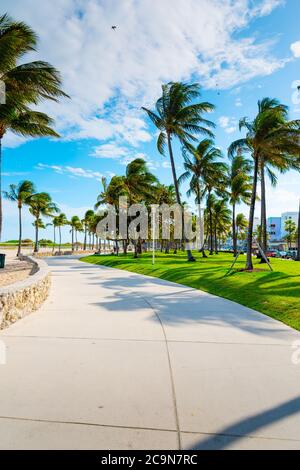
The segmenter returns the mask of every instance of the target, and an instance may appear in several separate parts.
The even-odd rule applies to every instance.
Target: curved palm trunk
[[[246,266],[246,270],[253,270],[252,254],[253,232],[253,227],[255,207],[256,195],[257,190],[258,168],[258,159],[256,155],[254,158],[255,162],[254,167],[254,171],[252,191],[250,207],[249,218],[248,230],[247,241],[247,253]]]
[[[21,204],[18,208],[19,214],[19,236],[18,247],[17,256],[19,257],[21,255],[21,251],[22,235],[22,207]]]
[[[34,253],[38,253],[39,249],[39,240],[38,223],[38,218],[36,219],[35,228],[35,240]]]
[[[232,206],[232,234],[233,246],[234,256],[238,255],[237,254],[237,237],[236,222],[236,218],[235,213],[236,209],[235,207],[235,203],[233,203]]]
[[[173,154],[171,142],[171,137],[169,133],[168,132],[167,137],[169,154],[172,172],[174,185],[175,189],[177,203],[182,207],[180,195],[178,182],[176,172]],[[188,261],[195,261],[195,259],[192,255],[191,250],[188,249],[187,252]],[[182,224],[183,236],[185,239],[184,230],[184,215],[182,212]],[[186,244],[189,240],[185,240]]]
[[[262,161],[260,170],[261,172],[261,225],[261,243],[263,252],[266,253],[267,249],[267,233],[266,212],[266,198],[265,177],[265,170],[263,162]],[[262,263],[266,263],[266,261],[264,257],[262,257],[260,262]]]

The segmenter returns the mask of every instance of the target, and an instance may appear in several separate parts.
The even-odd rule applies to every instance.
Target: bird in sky
[[[114,30],[116,30],[117,26],[113,25],[111,28]]]

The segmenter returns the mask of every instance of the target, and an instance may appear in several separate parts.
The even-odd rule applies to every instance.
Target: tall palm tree
[[[61,77],[57,70],[47,62],[37,61],[26,63],[20,63],[28,52],[36,51],[37,37],[31,28],[24,23],[13,21],[7,14],[0,16],[0,79],[5,85],[6,96],[5,103],[0,105],[0,237],[2,228],[2,202],[1,183],[2,139],[8,130],[18,135],[35,137],[44,136],[51,136],[58,137],[57,133],[52,129],[53,121],[50,117],[43,113],[30,109],[31,104],[36,105],[43,99],[56,101],[61,97],[68,97],[61,89]]]
[[[52,224],[51,224],[53,227],[53,238],[52,253],[53,253],[55,248],[56,242],[56,228],[58,228],[58,216],[54,216],[52,219]]]
[[[157,100],[154,112],[146,108],[142,108],[147,114],[159,131],[157,146],[159,153],[164,154],[167,145],[172,170],[173,182],[175,188],[177,203],[182,206],[173,153],[172,142],[172,138],[177,138],[184,147],[198,139],[194,135],[204,134],[212,137],[213,135],[210,129],[215,126],[212,122],[203,118],[203,113],[212,111],[215,107],[207,102],[200,102],[194,103],[200,96],[200,88],[198,84],[187,84],[179,82],[172,82],[162,86],[162,96]],[[196,261],[189,250],[187,250],[188,261]]]
[[[218,180],[223,182],[225,167],[223,162],[219,162],[218,160],[223,158],[222,153],[219,148],[215,147],[213,139],[204,139],[194,148],[190,143],[183,151],[185,172],[180,176],[179,181],[180,184],[190,178],[190,187],[187,193],[188,196],[195,193],[195,201],[198,207],[198,212],[200,227],[202,224],[202,213],[201,206],[202,200],[208,190],[214,186],[218,185]],[[202,251],[203,257],[206,257],[203,244],[203,240],[201,240],[202,243],[199,251]]]
[[[58,208],[54,202],[49,194],[45,192],[36,193],[31,196],[28,201],[29,209],[30,213],[34,216],[35,220],[35,242],[34,251],[36,254],[39,250],[39,221],[41,218],[41,216],[50,217],[59,212]]]
[[[218,254],[218,237],[221,237],[221,235],[227,234],[231,223],[231,210],[228,208],[226,200],[222,199],[218,199],[220,200],[215,200],[212,207],[213,217],[214,233],[214,237],[215,253]]]
[[[82,222],[83,227],[84,231],[84,242],[83,249],[86,250],[87,246],[87,238],[88,230],[91,221],[95,215],[94,211],[92,210],[87,210],[84,217],[81,222]],[[97,205],[97,209],[98,208],[100,204],[96,203],[95,208]]]
[[[9,191],[4,191],[3,193],[5,197],[9,200],[17,203],[19,216],[19,236],[17,256],[19,257],[21,255],[22,233],[22,209],[23,205],[28,205],[30,196],[35,192],[35,188],[33,183],[28,180],[24,180],[17,184],[19,185],[11,184],[9,187]]]
[[[287,122],[284,116],[283,106],[278,104],[277,100],[273,100],[266,98],[258,103],[258,113],[252,122],[245,118],[240,120],[240,130],[246,127],[246,137],[235,141],[230,146],[228,151],[231,158],[238,150],[250,152],[254,161],[253,172],[253,181],[249,217],[247,244],[247,251],[246,270],[253,270],[252,255],[253,227],[258,178],[264,176],[264,163],[266,162],[287,160],[284,166],[292,167],[299,162],[300,148],[299,142],[300,128],[300,121],[291,121]],[[265,215],[265,202],[262,202],[262,211]],[[263,244],[266,245],[266,235],[263,235],[264,240]],[[262,186],[262,198],[264,198],[264,189]],[[265,231],[265,227],[262,227],[262,231]],[[264,226],[267,224],[263,221]]]
[[[245,230],[246,230],[248,226],[248,222],[247,219],[243,213],[240,213],[236,215],[235,223],[236,229],[236,235],[237,241],[242,234],[245,236]]]
[[[300,200],[299,203],[298,219],[297,234],[297,250],[296,261],[300,261]]]
[[[53,217],[54,235],[54,240],[55,240],[55,228],[57,227],[59,231],[59,246],[58,250],[60,254],[61,251],[61,244],[62,242],[61,229],[63,226],[68,225],[68,221],[65,214],[63,213],[61,213],[57,216]],[[54,245],[55,245],[55,241],[54,241]]]
[[[267,247],[267,227],[266,204],[266,195],[265,175],[266,173],[271,182],[272,186],[276,186],[277,182],[277,178],[273,170],[273,169],[277,169],[281,174],[291,169],[299,170],[300,168],[299,160],[295,154],[290,155],[288,149],[285,151],[273,155],[269,153],[263,154],[260,159],[259,172],[261,183],[261,224],[262,246],[263,249],[266,253]],[[279,126],[285,126],[288,122],[288,107],[282,104],[276,99],[265,98],[258,102],[259,113],[260,112],[271,110],[274,118],[274,122],[273,125],[275,130]],[[261,262],[265,262],[264,257]]]
[[[170,206],[176,203],[176,195],[174,185],[166,185],[158,183],[156,187],[155,196],[155,201],[159,206],[163,204]],[[163,219],[162,214],[159,214],[159,227],[161,227],[160,234],[159,232],[161,250],[162,252],[164,240],[162,238],[162,227]],[[177,251],[177,242],[174,238],[174,255]],[[168,240],[165,247],[165,252],[168,253],[169,247]],[[172,236],[172,225],[170,232]],[[174,230],[173,232],[173,238],[174,236]]]
[[[251,183],[250,172],[252,167],[251,162],[239,153],[237,153],[231,160],[229,169],[228,174],[228,180],[230,203],[232,206],[232,236],[234,256],[238,255],[237,254],[237,241],[236,218],[236,205],[242,203],[249,204],[251,199],[251,191],[252,187]]]
[[[77,232],[79,229],[80,231],[82,227],[81,222],[78,216],[74,215],[76,216],[72,216],[70,221],[69,224],[71,228],[72,240],[72,251],[74,251],[75,247],[75,241],[77,236]],[[77,246],[77,242],[76,240],[76,244]]]

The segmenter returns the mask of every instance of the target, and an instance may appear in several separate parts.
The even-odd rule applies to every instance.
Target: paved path
[[[152,278],[112,269],[85,264],[75,259],[53,258],[48,261],[53,273],[52,293],[41,309],[2,332],[0,338],[7,345],[7,365],[0,365],[0,448],[91,448],[128,449],[229,448],[300,449],[300,365],[292,365],[292,342],[300,339],[299,333],[252,310],[193,289]]]

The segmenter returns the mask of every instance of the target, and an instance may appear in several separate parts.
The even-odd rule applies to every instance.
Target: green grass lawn
[[[255,260],[255,269],[261,270],[252,272],[239,272],[239,269],[244,268],[245,262],[245,256],[241,255],[232,273],[228,275],[228,271],[233,259],[233,254],[222,254],[210,256],[206,259],[202,259],[200,255],[196,252],[197,263],[187,263],[185,253],[165,255],[157,252],[155,266],[152,265],[152,253],[144,253],[140,258],[134,260],[132,254],[116,256],[109,255],[97,256],[93,255],[81,258],[81,260],[89,263],[102,265],[125,270],[160,278],[170,281],[206,291],[213,294],[232,300],[252,308],[281,321],[300,331],[300,263],[286,260],[272,259],[273,272],[265,265],[260,265],[259,261]]]

